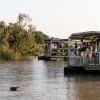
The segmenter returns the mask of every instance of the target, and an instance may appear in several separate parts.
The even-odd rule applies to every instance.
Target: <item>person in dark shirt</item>
[[[83,46],[82,51],[86,51],[87,48],[85,44],[83,44]]]

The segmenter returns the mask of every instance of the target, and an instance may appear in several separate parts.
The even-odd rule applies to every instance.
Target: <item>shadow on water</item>
[[[99,93],[100,95],[100,90],[97,89],[100,89],[99,84],[100,86],[100,71],[96,71],[92,70],[94,71],[76,71],[72,73],[64,73],[64,76],[67,81],[66,82],[66,96],[68,100],[100,100],[100,96]]]
[[[77,71],[73,73],[64,73],[64,77],[67,78],[65,77],[69,78],[74,77],[74,78],[76,82],[80,81],[84,82],[82,81],[88,81],[86,82],[91,81],[100,81],[100,71],[97,71],[94,70],[90,71],[79,71],[81,72]]]

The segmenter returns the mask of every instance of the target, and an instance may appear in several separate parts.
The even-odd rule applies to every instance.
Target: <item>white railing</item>
[[[85,56],[84,60],[85,58],[84,62],[85,60],[84,64],[87,65],[100,65],[100,58],[99,60],[100,56],[100,52],[90,52],[86,53],[85,51]]]
[[[80,66],[78,67],[90,65],[91,66],[96,65],[94,66],[99,65],[100,65],[100,52],[91,52],[87,51],[89,52],[84,51],[86,52],[80,51],[78,51],[76,52],[73,51],[69,53],[69,58],[68,59],[69,61],[68,62],[69,66],[74,66],[72,67],[76,66]]]

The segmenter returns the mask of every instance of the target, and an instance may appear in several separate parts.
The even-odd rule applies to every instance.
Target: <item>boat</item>
[[[89,71],[96,71],[98,70],[99,72],[100,68],[100,32],[98,31],[85,31],[87,32],[72,33],[68,38],[68,64],[64,69],[64,73],[71,73],[69,72],[75,73],[76,71],[80,72]]]
[[[38,58],[39,60],[52,61],[67,61],[67,57],[68,51],[67,43],[68,39],[60,39],[56,38],[58,39],[52,38],[51,39],[47,39],[43,40],[46,42],[46,45],[44,49],[45,51],[43,56],[39,56]]]

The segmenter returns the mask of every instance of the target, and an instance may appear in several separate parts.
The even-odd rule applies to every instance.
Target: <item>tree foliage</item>
[[[40,31],[36,31],[35,33],[34,31],[35,40],[37,44],[41,44],[42,43],[43,44],[44,43],[44,39],[47,38],[49,38],[47,35]]]
[[[36,26],[35,26],[31,24],[30,23],[31,19],[32,20],[29,16],[30,15],[20,13],[18,16],[17,21],[16,23],[9,23],[7,26],[6,23],[4,21],[0,21],[0,59],[6,58],[4,59],[13,59],[17,58],[18,59],[23,56],[26,55],[30,54],[34,55],[38,55],[42,53],[43,53],[43,49],[42,45],[44,44],[44,39],[50,37],[48,36],[42,32],[40,31],[36,31]],[[40,45],[41,43],[41,47]]]

